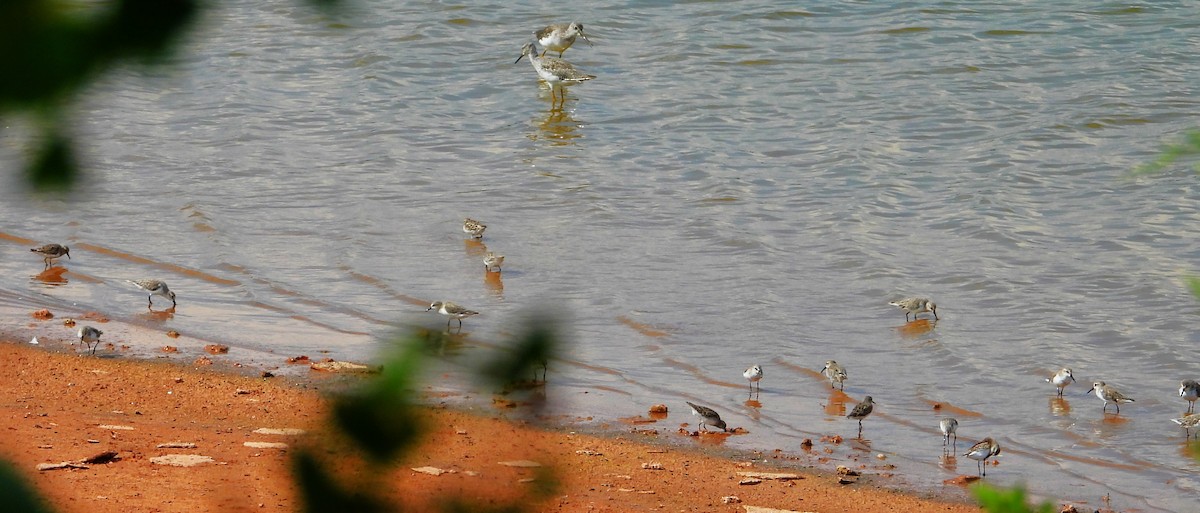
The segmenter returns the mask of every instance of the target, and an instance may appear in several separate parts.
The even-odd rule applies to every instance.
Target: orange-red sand
[[[47,352],[17,343],[0,343],[0,417],[3,421],[0,451],[59,512],[295,512],[300,506],[290,472],[290,456],[297,446],[312,442],[304,436],[253,433],[257,428],[299,428],[315,434],[329,431],[323,425],[329,401],[314,390],[277,379],[250,378],[162,362],[136,361]],[[429,502],[445,496],[479,500],[494,505],[517,500],[531,501],[529,511],[747,511],[749,506],[816,512],[980,512],[977,506],[921,498],[875,487],[869,479],[842,486],[830,474],[804,473],[802,479],[784,482],[767,480],[755,485],[739,485],[738,471],[790,472],[672,447],[650,445],[621,437],[598,437],[537,428],[498,418],[495,412],[472,413],[431,407],[424,409],[431,430],[424,444],[387,475],[362,476],[407,505],[407,511],[430,511]],[[499,465],[499,461],[530,460],[547,466],[558,483],[550,495],[529,499],[538,469]],[[37,464],[79,460],[106,451],[117,451],[119,460],[82,469],[36,470]],[[150,459],[169,453],[210,456],[214,461],[189,468],[153,464]],[[353,477],[357,460],[342,443],[320,453]],[[455,471],[437,476],[413,472],[410,468],[426,466]],[[252,448],[244,442],[283,442],[290,448]],[[171,442],[194,443],[196,448],[157,448]],[[736,496],[741,503],[723,504],[725,496]]]

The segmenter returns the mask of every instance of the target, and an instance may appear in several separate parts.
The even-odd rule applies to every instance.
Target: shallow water
[[[334,18],[290,1],[234,2],[213,11],[174,70],[125,69],[103,80],[78,106],[78,127],[92,176],[69,201],[31,197],[11,180],[0,193],[0,306],[96,310],[124,322],[185,333],[174,344],[190,352],[211,341],[233,345],[233,356],[271,361],[298,353],[370,360],[399,325],[442,326],[443,320],[423,311],[430,300],[450,299],[484,313],[466,321],[464,352],[505,339],[528,309],[556,305],[566,312],[572,345],[549,377],[564,412],[606,419],[635,415],[662,401],[674,408],[669,423],[686,422],[684,399],[708,405],[751,433],[726,440],[732,447],[795,450],[800,439],[832,433],[853,437],[857,425],[839,416],[868,394],[879,403],[857,448],[884,454],[918,485],[932,486],[975,465],[962,457],[952,469],[941,458],[937,403],[961,420],[959,449],[989,435],[1005,448],[987,480],[1000,484],[1027,483],[1037,495],[1093,501],[1110,492],[1115,509],[1191,511],[1200,486],[1182,431],[1168,421],[1187,407],[1176,395],[1179,379],[1200,377],[1192,360],[1197,305],[1181,283],[1198,258],[1200,180],[1183,166],[1152,177],[1131,179],[1126,174],[1186,129],[1199,126],[1200,25],[1189,3],[1123,4],[836,3],[803,9],[766,2],[621,3],[562,14],[558,3],[482,4],[363,2]],[[528,62],[512,63],[532,30],[569,17],[583,21],[594,48],[581,43],[564,57],[598,79],[569,89],[565,110],[553,111]],[[160,276],[180,295],[175,315],[152,314],[123,279]],[[916,293],[936,298],[940,322],[907,324],[887,301]],[[73,247],[66,275],[39,275],[43,264],[27,248],[51,240]],[[1114,417],[1084,391],[1099,378],[1137,399]],[[0,140],[0,163],[16,177],[26,129],[10,119]],[[845,394],[832,393],[817,372],[828,358],[840,361],[850,372]],[[747,406],[742,370],[757,362],[766,367],[759,407]],[[1079,380],[1060,401],[1044,379],[1065,364]],[[483,244],[465,240],[458,226],[466,215],[489,224]],[[502,276],[486,276],[480,262],[485,249],[508,255]],[[164,340],[125,340],[149,353]]]

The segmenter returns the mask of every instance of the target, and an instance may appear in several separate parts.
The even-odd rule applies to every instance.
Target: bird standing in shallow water
[[[704,425],[710,425],[727,432],[726,423],[720,417],[718,413],[710,408],[686,402],[692,409],[692,414],[702,417],[699,426],[702,431],[707,431]]]
[[[545,48],[540,56],[545,56],[546,51],[557,51],[560,59],[565,50],[572,46],[575,41],[577,36],[582,37],[589,46],[593,46],[590,41],[583,32],[583,25],[578,22],[572,22],[568,24],[552,24],[534,33],[536,41]]]
[[[958,425],[958,421],[953,418],[945,418],[940,421],[939,427],[944,437],[943,447],[946,447],[950,443],[951,434],[954,438],[954,445],[956,446],[957,437],[956,436],[956,432]]]
[[[458,320],[460,329],[462,326],[462,319],[479,314],[479,312],[470,310],[449,301],[437,301],[432,303],[426,311],[436,310],[440,314],[448,316],[447,327],[449,328],[450,323],[454,320]]]
[[[889,305],[896,306],[906,311],[906,322],[909,321],[909,316],[912,315],[913,320],[916,320],[920,313],[928,312],[933,313],[935,320],[938,320],[936,309],[936,304],[927,298],[912,297],[890,302]]]
[[[465,218],[462,227],[463,231],[468,234],[477,239],[482,239],[483,233],[487,226],[477,221],[470,218]]]
[[[994,439],[987,437],[972,446],[964,456],[977,461],[977,469],[981,476],[986,476],[986,460],[991,457],[1000,454],[1001,450],[1000,446]]]
[[[31,248],[30,251],[37,253],[43,257],[47,269],[53,265],[53,261],[65,255],[70,260],[69,247],[63,245],[51,243],[35,248]]]
[[[1104,407],[1102,411],[1106,410],[1108,404],[1111,402],[1115,404],[1118,415],[1119,413],[1119,405],[1123,402],[1134,402],[1134,399],[1126,397],[1114,388],[1101,381],[1096,381],[1087,393],[1095,392],[1096,396],[1104,401]]]
[[[103,332],[91,326],[83,326],[78,331],[78,336],[81,342],[91,349],[91,354],[95,355],[95,351],[99,344],[99,339]]]
[[[1192,413],[1194,410],[1195,403],[1200,396],[1200,383],[1194,380],[1182,380],[1178,395],[1188,401],[1189,401],[1188,413]]]
[[[855,406],[851,413],[847,415],[847,418],[858,420],[859,430],[859,435],[861,438],[862,430],[862,420],[869,416],[873,411],[874,402],[872,396],[866,396],[862,402]]]
[[[846,371],[836,361],[828,360],[821,372],[830,380],[831,390],[836,382],[839,385],[841,390],[844,390],[844,381],[848,378]]]
[[[514,64],[527,55],[538,76],[550,86],[552,97],[552,106],[565,104],[565,86],[579,83],[596,78],[594,75],[590,75],[580,72],[565,60],[551,57],[539,57],[533,43],[527,43],[522,47],[522,52]]]
[[[483,259],[486,271],[502,271],[501,266],[505,258],[504,255],[498,255],[492,252],[488,252]]]
[[[1171,420],[1185,429],[1185,438],[1190,437],[1190,429],[1196,428],[1200,423],[1200,414],[1190,414],[1180,418]]]
[[[1055,375],[1045,380],[1054,384],[1058,389],[1058,396],[1062,397],[1066,386],[1075,381],[1071,369],[1067,368],[1061,368]]]
[[[158,295],[171,300],[173,309],[176,305],[176,296],[174,292],[170,291],[167,285],[164,281],[153,279],[143,279],[139,280],[130,280],[128,281],[144,291],[148,292],[148,308],[152,308],[152,296]]]
[[[750,381],[750,392],[753,393],[755,389],[754,384],[759,382],[759,392],[761,392],[761,386],[760,381],[763,377],[763,371],[761,365],[754,365],[744,371],[743,376]]]

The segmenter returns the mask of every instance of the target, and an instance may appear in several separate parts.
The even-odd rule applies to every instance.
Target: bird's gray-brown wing
[[[545,38],[555,31],[564,31],[568,28],[568,24],[551,24],[539,30],[534,33],[536,39],[540,40]]]

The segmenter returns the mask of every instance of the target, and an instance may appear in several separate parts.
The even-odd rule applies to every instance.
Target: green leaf
[[[981,484],[972,488],[972,492],[984,510],[990,513],[1053,513],[1054,507],[1050,502],[1044,502],[1035,509],[1029,507],[1026,502],[1025,490],[1019,486],[1007,490],[990,486],[986,484]]]

